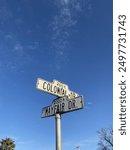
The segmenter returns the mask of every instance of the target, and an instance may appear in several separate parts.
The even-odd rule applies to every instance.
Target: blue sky
[[[112,118],[112,1],[106,0],[52,0],[10,0],[0,0],[0,119],[0,138],[10,137],[15,140],[17,150],[55,150],[55,117],[51,117],[42,119],[40,118],[42,107],[48,106],[56,97],[43,92],[36,89],[36,81],[39,77],[51,82],[54,79],[60,80],[69,86],[70,89],[84,96],[85,105],[84,109],[62,115],[62,144],[63,150],[75,150],[77,145],[82,150],[94,150],[98,148],[97,143],[99,139],[97,132],[100,128],[104,128],[111,127],[113,123]]]

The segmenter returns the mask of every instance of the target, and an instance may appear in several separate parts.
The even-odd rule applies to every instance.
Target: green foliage
[[[15,145],[13,140],[10,138],[5,138],[7,139],[2,139],[0,142],[0,150],[14,150],[15,149]]]

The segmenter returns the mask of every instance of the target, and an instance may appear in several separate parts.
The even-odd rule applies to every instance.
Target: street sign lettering
[[[55,115],[56,113],[60,113],[61,114],[76,110],[81,109],[83,108],[84,104],[83,97],[81,96],[71,99],[69,99],[66,97],[57,99],[52,102],[52,105],[48,106],[49,107],[44,107],[42,111],[42,116],[40,117],[47,117]]]
[[[36,88],[45,92],[55,95],[59,97],[62,97],[66,96],[70,99],[71,99],[78,96],[78,94],[74,92],[69,90],[68,85],[62,83],[62,82],[55,80],[52,81],[54,82],[49,82],[45,80],[38,78],[37,81]]]

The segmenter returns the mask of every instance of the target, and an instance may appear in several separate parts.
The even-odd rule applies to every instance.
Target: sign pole
[[[62,150],[61,137],[61,117],[60,113],[56,113],[55,117],[56,121],[56,150]]]

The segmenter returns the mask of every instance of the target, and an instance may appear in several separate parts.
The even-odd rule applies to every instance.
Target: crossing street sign
[[[52,106],[54,103],[54,105],[65,101],[68,100],[68,97],[66,96],[63,97],[54,99],[52,102]]]
[[[52,81],[54,82],[49,82],[43,79],[39,78],[37,79],[36,88],[43,91],[54,95],[59,97],[63,97],[66,96],[70,99],[74,98],[78,96],[78,94],[72,91],[70,91],[68,85],[65,84],[59,81],[55,80]]]
[[[42,111],[41,117],[43,118],[44,117],[54,116],[56,113],[60,113],[61,114],[66,113],[72,111],[79,110],[77,109],[82,109],[84,107],[84,103],[83,96],[81,96],[71,99],[69,99],[66,97],[59,98],[53,101],[52,104],[53,105],[48,106],[43,108]]]
[[[39,90],[41,90],[50,94],[52,94],[58,97],[57,99],[53,100],[52,104],[49,106],[43,108],[42,110],[41,117],[43,118],[53,116],[55,115],[56,125],[56,150],[60,150],[62,149],[61,144],[61,114],[69,112],[78,110],[83,108],[84,107],[84,103],[83,96],[80,96],[76,93],[70,90],[69,89],[68,85],[65,84],[59,81],[55,80],[54,80],[51,82],[49,82],[43,79],[39,78],[37,79],[36,88]]]

